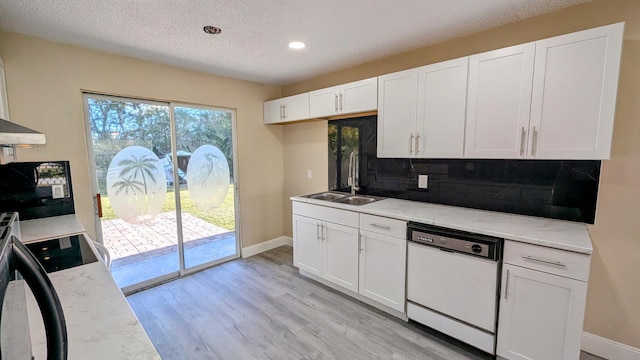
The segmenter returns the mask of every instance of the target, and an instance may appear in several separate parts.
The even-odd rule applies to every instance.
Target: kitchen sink
[[[377,198],[370,197],[366,196],[355,195],[351,196],[350,196],[336,200],[334,201],[337,202],[352,205],[357,205],[357,206],[371,203],[380,200]]]
[[[318,193],[305,196],[312,199],[321,200],[332,201],[343,198],[347,197],[347,195],[345,194],[333,192],[321,192],[323,193]]]
[[[336,192],[324,192],[303,196],[305,197],[318,200],[330,201],[345,204],[358,206],[367,204],[384,199],[384,198],[372,196],[362,195],[350,195],[342,193]]]

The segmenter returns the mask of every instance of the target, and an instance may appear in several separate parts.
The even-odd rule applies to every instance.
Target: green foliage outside
[[[213,211],[204,211],[198,208],[190,198],[188,190],[181,190],[180,193],[182,211],[190,214],[212,224],[225,229],[231,230],[235,230],[234,194],[233,185],[230,185],[228,195],[220,206]],[[114,212],[112,208],[108,197],[104,196],[102,198],[103,220],[111,220],[119,218]],[[165,203],[162,210],[164,212],[176,212],[174,192],[167,192]]]

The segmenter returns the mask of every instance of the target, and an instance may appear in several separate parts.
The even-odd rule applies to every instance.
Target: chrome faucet
[[[359,185],[359,154],[357,150],[354,150],[350,155],[348,173],[349,171],[348,180],[348,184],[351,188],[351,194],[354,195],[360,190]]]

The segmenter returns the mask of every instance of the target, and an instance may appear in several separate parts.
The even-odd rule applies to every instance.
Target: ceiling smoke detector
[[[222,31],[223,30],[217,27],[213,26],[208,25],[210,26],[204,26],[204,28],[203,29],[205,33],[214,35],[216,34],[220,34]]]

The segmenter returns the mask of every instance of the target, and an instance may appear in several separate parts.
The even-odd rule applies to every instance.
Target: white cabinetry
[[[329,88],[309,92],[310,110],[310,118],[316,118],[368,111],[377,109],[377,78],[371,78]]]
[[[358,253],[359,249],[358,234],[358,214],[353,212],[325,207],[293,202],[294,265],[300,269],[308,272],[351,291],[358,292]]]
[[[468,57],[452,60],[382,76],[379,79],[378,157],[449,158],[463,156],[465,114]]]
[[[537,41],[536,46],[533,91],[531,110],[531,145],[528,152],[532,157],[542,159],[608,159],[610,154],[624,23],[611,25]]]
[[[461,158],[463,154],[465,122],[465,115],[468,63],[468,56],[419,68],[418,97],[418,104],[416,128],[416,146],[415,157],[442,158]]]
[[[590,260],[590,256],[521,243],[506,241],[505,246],[497,346],[497,355],[507,359],[552,360],[579,359]]]
[[[272,124],[307,119],[309,118],[309,93],[305,93],[296,95],[270,101],[264,102],[264,124]]]
[[[377,158],[404,158],[413,156],[415,141],[418,84],[419,70],[415,68],[378,77],[378,103]]]
[[[293,229],[294,265],[306,274],[310,274],[327,281],[329,286],[338,285],[336,289],[349,290],[348,294],[394,314],[396,310],[396,315],[405,313],[406,246],[406,222],[393,219],[298,202],[293,202]]]
[[[534,42],[470,56],[469,63],[469,73],[468,98],[466,120],[465,157],[470,158],[519,158],[524,156],[526,145],[526,133],[529,127],[529,120],[535,46]]]
[[[400,312],[405,313],[406,245],[406,222],[382,217],[360,214],[360,253],[359,290],[360,294]]]
[[[464,156],[468,158],[588,159],[608,159],[610,153],[624,23],[619,23],[470,56],[466,131]]]

